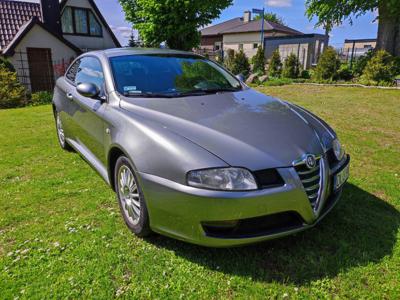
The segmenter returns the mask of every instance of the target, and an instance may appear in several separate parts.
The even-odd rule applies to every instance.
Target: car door
[[[105,100],[105,85],[103,68],[99,59],[93,56],[85,56],[80,59],[73,85],[67,95],[73,107],[73,112],[70,128],[69,128],[75,142],[77,143],[84,155],[90,155],[89,159],[95,159],[104,165],[106,161],[104,146],[104,133],[105,127],[103,119],[104,111],[107,104]],[[78,93],[76,87],[81,83],[92,83],[98,86],[101,94],[96,99],[86,97]]]

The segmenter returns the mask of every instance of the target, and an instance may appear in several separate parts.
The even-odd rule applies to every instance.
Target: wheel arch
[[[115,172],[115,166],[117,161],[119,157],[124,156],[128,158],[136,172],[136,168],[131,158],[127,153],[120,145],[116,144],[115,144],[111,146],[107,156],[107,168],[109,180],[111,188],[115,191],[115,182],[114,178]]]

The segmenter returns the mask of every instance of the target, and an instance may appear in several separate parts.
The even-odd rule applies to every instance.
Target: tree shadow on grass
[[[238,248],[215,249],[196,246],[159,236],[152,237],[148,241],[159,247],[171,250],[181,257],[200,265],[229,274],[241,276],[249,276],[255,280],[271,282],[272,281],[299,284],[303,284],[324,277],[334,277],[340,272],[356,266],[360,266],[379,261],[384,257],[392,254],[400,224],[400,212],[386,202],[363,190],[351,184],[347,184],[343,191],[342,198],[336,207],[320,224],[309,230],[296,235],[255,245]]]

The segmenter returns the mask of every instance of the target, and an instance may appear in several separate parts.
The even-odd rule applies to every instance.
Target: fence
[[[51,55],[39,57],[33,57],[26,52],[19,51],[15,53],[14,65],[19,82],[25,86],[30,91],[34,92],[42,90],[51,91],[53,90],[55,82],[58,78],[64,75],[68,67],[74,58],[64,58],[56,60],[51,60]]]
[[[222,50],[214,50],[203,48],[205,49],[195,49],[194,52],[200,55],[206,56],[207,57],[212,60],[216,61],[217,60],[216,58],[218,57],[222,59],[223,59],[224,53],[224,51]]]
[[[364,55],[373,48],[336,48],[336,50],[338,54],[341,61],[345,63],[349,63],[353,62],[360,57]]]

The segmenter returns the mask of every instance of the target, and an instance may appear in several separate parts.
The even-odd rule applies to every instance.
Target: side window
[[[73,82],[75,82],[75,79],[79,64],[80,64],[80,60],[76,60],[73,65],[69,68],[65,76],[68,79]]]
[[[75,79],[75,84],[77,85],[81,83],[92,83],[98,86],[98,87],[103,93],[104,89],[104,75],[102,67],[100,62],[97,58],[91,57],[83,57],[80,61],[79,67],[78,67]]]

